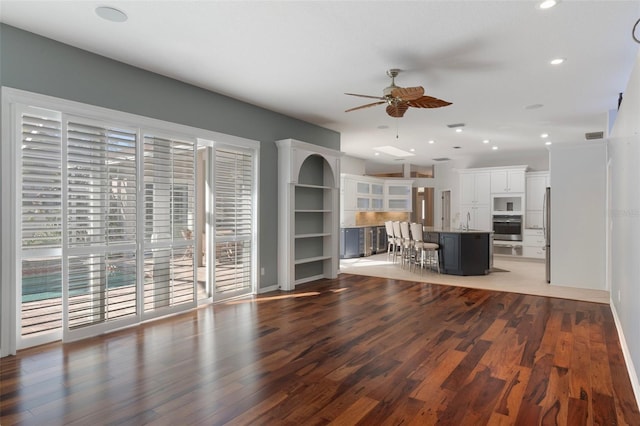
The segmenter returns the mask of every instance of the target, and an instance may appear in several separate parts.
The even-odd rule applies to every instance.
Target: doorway
[[[441,223],[440,225],[442,229],[446,229],[450,227],[451,223],[451,190],[442,190],[441,193]]]
[[[197,176],[198,185],[196,218],[198,231],[195,237],[195,261],[197,269],[197,291],[198,303],[206,303],[254,293],[257,280],[255,262],[257,246],[255,229],[256,193],[255,173],[257,157],[254,149],[226,145],[208,140],[199,139],[197,160],[200,171]]]
[[[434,226],[434,188],[426,187],[420,187],[416,188],[412,188],[413,204],[414,208],[411,214],[411,221],[414,222],[423,224],[425,226]]]

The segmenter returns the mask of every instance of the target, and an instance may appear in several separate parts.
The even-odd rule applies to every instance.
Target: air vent
[[[601,139],[604,137],[604,133],[601,131],[599,132],[593,132],[585,133],[585,136],[586,140],[590,140]]]
[[[448,161],[451,159],[446,157],[441,157],[439,158],[434,158],[431,160],[438,162],[444,161]]]
[[[454,124],[448,124],[447,127],[452,128],[456,128],[463,127],[466,125],[463,123],[458,123]]]

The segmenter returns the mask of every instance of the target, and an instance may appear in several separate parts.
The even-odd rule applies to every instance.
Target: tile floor
[[[378,276],[382,277],[467,287],[553,297],[609,304],[610,296],[608,291],[555,286],[545,282],[545,266],[542,261],[521,259],[504,256],[494,256],[494,267],[506,272],[493,272],[484,276],[459,276],[440,274],[436,272],[427,270],[422,272],[418,270],[412,271],[388,260],[386,253],[366,257],[351,259],[340,259],[340,272],[371,276]]]

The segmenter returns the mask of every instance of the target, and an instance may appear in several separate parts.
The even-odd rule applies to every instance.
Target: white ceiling
[[[607,111],[617,109],[618,93],[624,91],[640,45],[632,41],[632,27],[640,15],[640,1],[561,1],[555,8],[540,10],[536,1],[109,1],[1,1],[0,20],[10,25],[340,132],[343,152],[377,162],[394,162],[394,157],[383,154],[375,158],[373,148],[388,145],[416,152],[409,162],[428,166],[437,157],[457,158],[512,154],[516,151],[539,152],[546,149],[541,133],[548,133],[553,144],[585,141],[585,132],[606,131]],[[423,85],[426,94],[454,103],[441,109],[410,109],[401,119],[387,117],[384,105],[347,113],[343,110],[373,101],[343,94],[347,92],[379,96],[390,81],[384,72],[391,67],[403,70],[395,82],[402,87]],[[114,6],[129,15],[125,23],[108,22],[95,15],[96,6]],[[464,132],[457,134],[446,125],[465,122]],[[564,64],[554,67],[548,62],[555,57],[567,58]],[[543,107],[526,109],[539,103]]]

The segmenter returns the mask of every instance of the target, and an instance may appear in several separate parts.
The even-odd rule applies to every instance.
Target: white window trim
[[[0,243],[2,258],[0,262],[0,357],[16,354],[16,303],[17,299],[15,281],[17,256],[14,249],[16,235],[15,230],[16,214],[15,209],[16,189],[15,145],[16,125],[14,118],[14,105],[21,104],[59,111],[96,120],[118,121],[125,125],[170,132],[175,136],[198,140],[214,141],[213,144],[229,145],[255,150],[255,168],[254,172],[255,190],[254,199],[256,215],[254,227],[254,252],[255,266],[252,292],[256,293],[258,289],[259,246],[259,166],[260,142],[245,138],[156,119],[97,106],[2,86],[0,94],[1,98],[1,120],[0,169],[2,181],[0,188],[0,228],[3,237]]]

